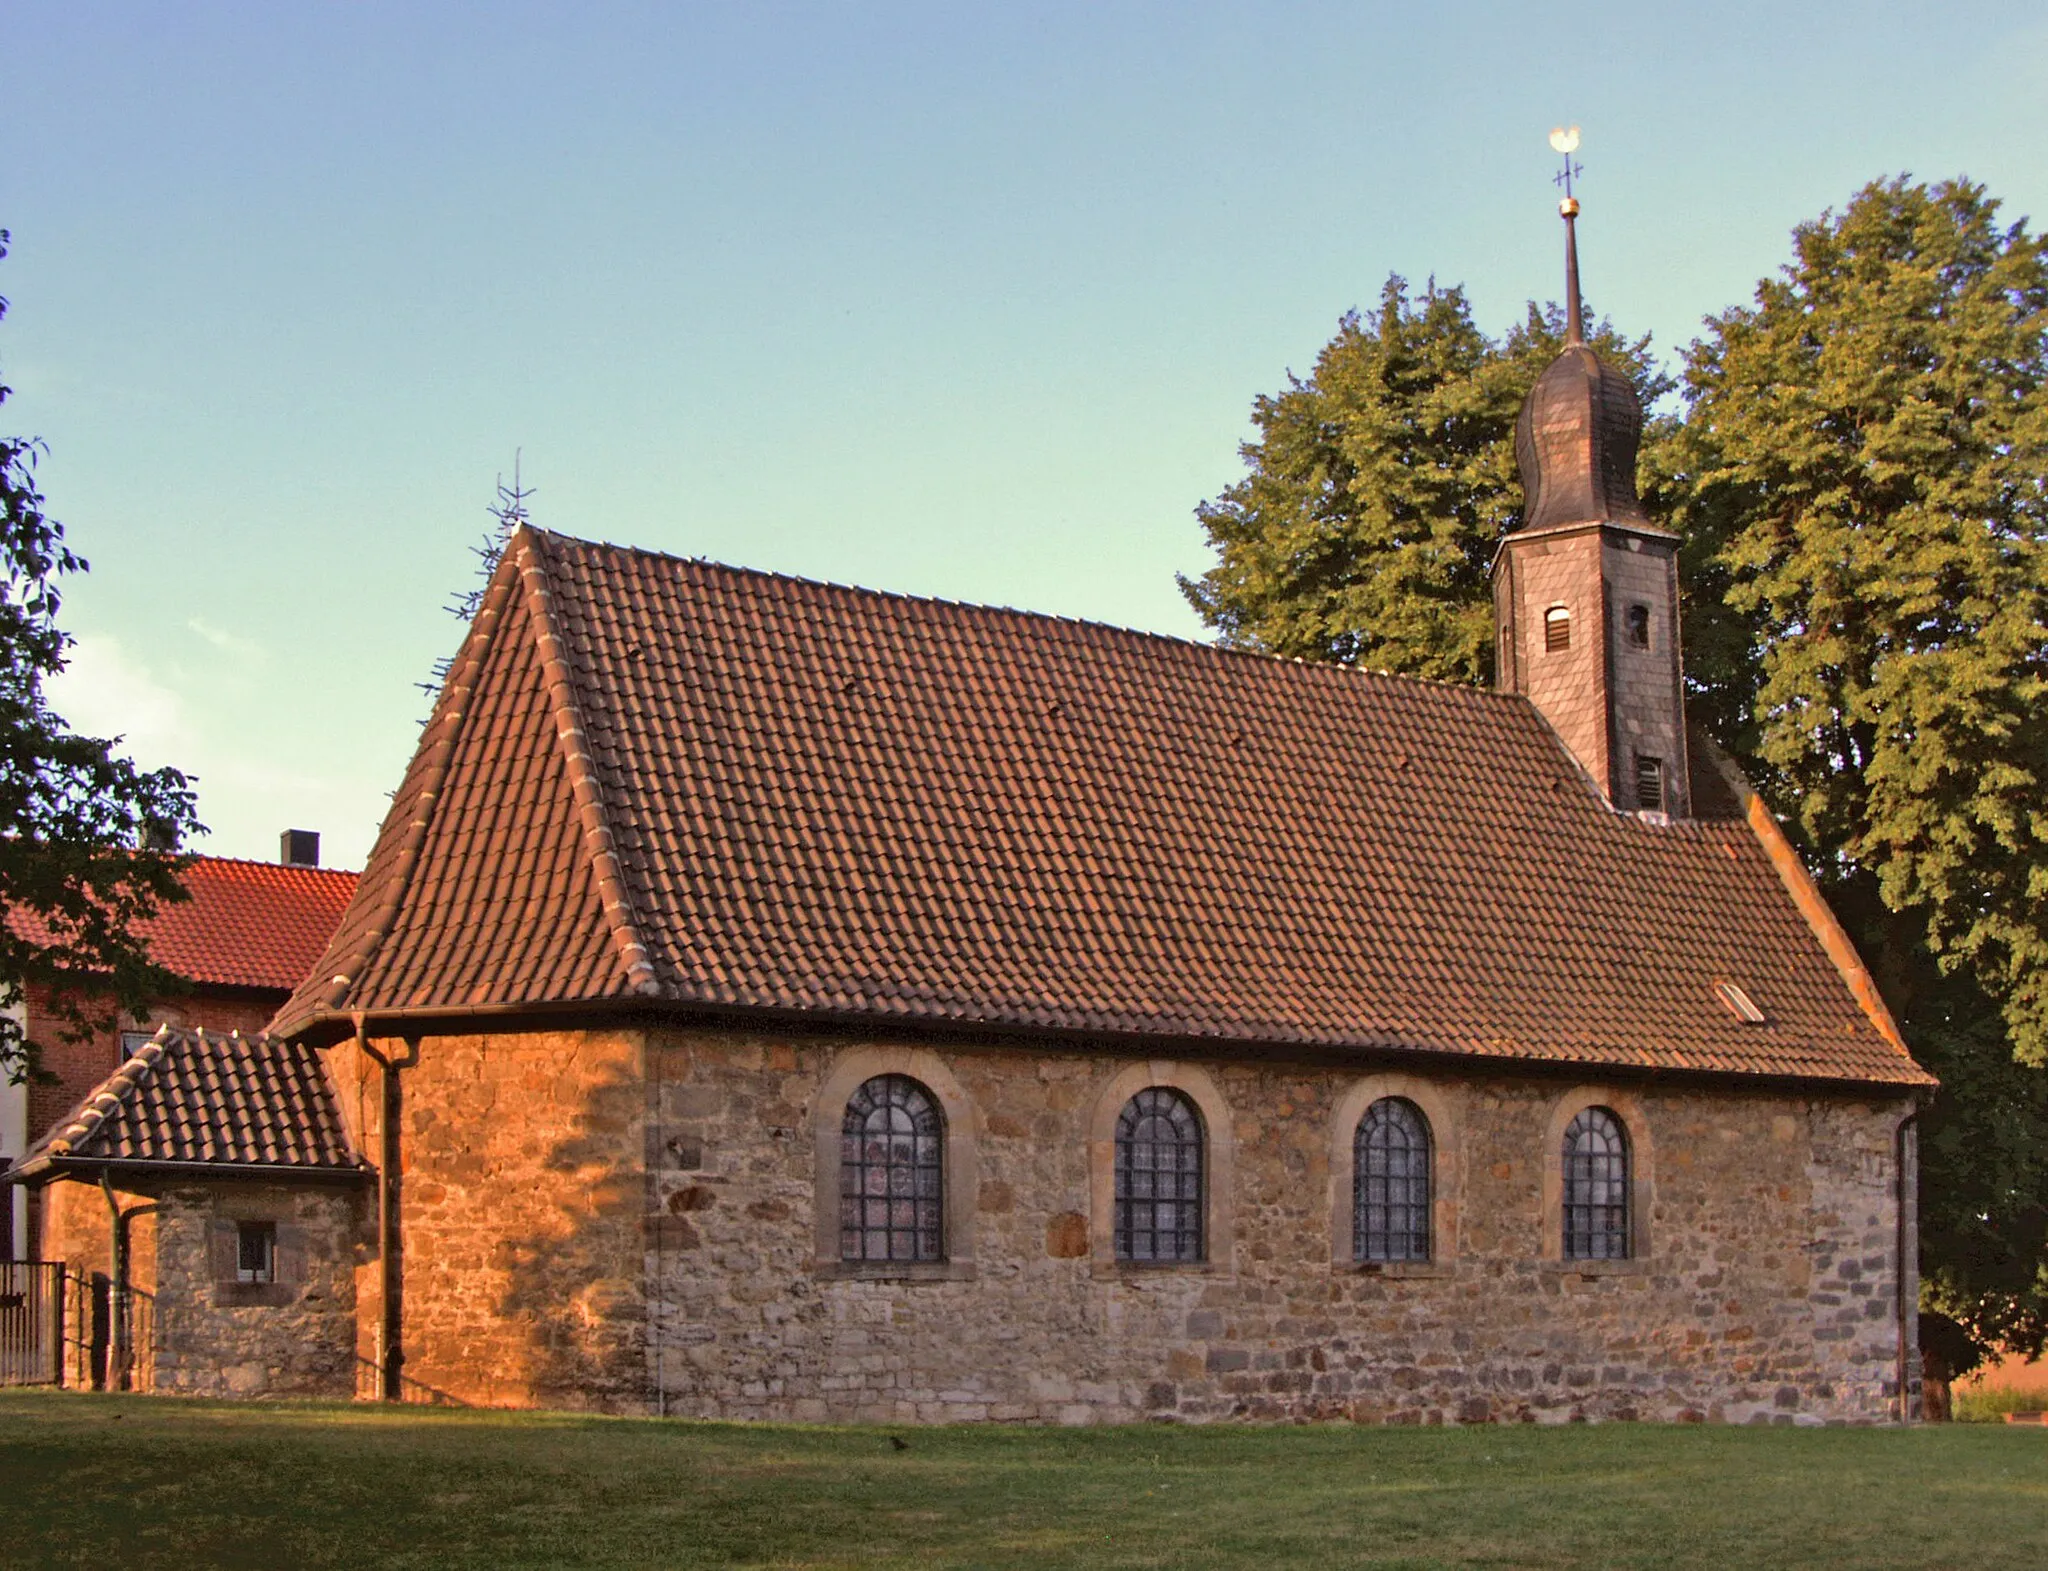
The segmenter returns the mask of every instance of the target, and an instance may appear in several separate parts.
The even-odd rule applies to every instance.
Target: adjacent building
[[[182,876],[190,900],[162,907],[144,929],[154,960],[180,980],[183,989],[141,1018],[117,1018],[82,1040],[69,1039],[45,989],[31,987],[21,1006],[25,1030],[42,1048],[42,1067],[49,1078],[10,1085],[0,1078],[0,1169],[13,1164],[165,1025],[249,1034],[259,1032],[319,958],[355,890],[356,873],[319,868],[319,836],[308,830],[285,831],[278,863],[204,856],[191,858]],[[30,1189],[0,1189],[0,1259],[36,1256],[40,1244]]]

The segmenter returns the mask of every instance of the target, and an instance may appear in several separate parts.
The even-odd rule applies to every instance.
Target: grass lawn
[[[1426,1566],[2048,1566],[2048,1430],[1974,1424],[1911,1431],[1612,1426],[1357,1430],[1353,1427],[889,1430],[749,1426],[343,1405],[261,1405],[0,1391],[0,1565],[108,1567],[401,1567]]]

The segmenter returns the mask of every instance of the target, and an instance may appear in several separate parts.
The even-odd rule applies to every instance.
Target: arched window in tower
[[[1618,1117],[1607,1108],[1593,1107],[1579,1111],[1566,1130],[1563,1143],[1563,1250],[1566,1259],[1627,1259],[1631,1253],[1630,1157],[1626,1134]]]
[[[1558,652],[1569,648],[1571,641],[1571,619],[1569,609],[1563,606],[1553,606],[1544,612],[1544,646],[1546,652]]]
[[[1400,1097],[1375,1100],[1361,1120],[1354,1135],[1354,1258],[1359,1261],[1429,1261],[1431,1253],[1431,1139],[1426,1119],[1414,1104]]]
[[[1628,605],[1625,615],[1626,634],[1629,645],[1635,648],[1647,650],[1650,646],[1650,608],[1645,604],[1636,603]]]
[[[1638,810],[1652,812],[1664,812],[1666,807],[1664,765],[1661,759],[1648,755],[1638,754],[1635,758],[1635,783]]]
[[[934,1262],[943,1258],[943,1119],[934,1096],[917,1081],[903,1075],[881,1075],[865,1081],[847,1102],[842,1127],[841,1178],[841,1258],[850,1261]]]
[[[1138,1092],[1122,1109],[1116,1126],[1114,1160],[1114,1241],[1117,1260],[1145,1263],[1201,1261],[1204,1257],[1204,1195],[1205,1137],[1201,1119],[1192,1101],[1178,1090],[1154,1086]]]

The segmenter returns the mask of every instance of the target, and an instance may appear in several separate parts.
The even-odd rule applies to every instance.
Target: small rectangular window
[[[1663,760],[1645,755],[1636,755],[1636,795],[1638,810],[1660,812],[1665,811],[1665,789]]]
[[[241,1283],[270,1283],[275,1281],[275,1223],[266,1221],[258,1222],[245,1221],[238,1224],[236,1282]]]
[[[1571,634],[1569,609],[1558,605],[1546,611],[1544,615],[1545,652],[1558,652],[1569,648]]]
[[[1628,640],[1631,646],[1640,649],[1648,649],[1650,645],[1650,611],[1648,606],[1643,604],[1632,604],[1627,608],[1625,620]]]

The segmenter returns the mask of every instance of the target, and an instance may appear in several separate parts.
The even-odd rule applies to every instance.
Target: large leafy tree
[[[2037,1350],[2048,1334],[2048,1075],[2048,983],[2048,727],[2039,720],[2048,662],[2048,254],[2023,225],[2001,225],[1987,192],[1962,180],[1925,187],[1902,179],[1875,183],[1793,235],[1793,261],[1746,305],[1714,317],[1684,356],[1684,418],[1651,423],[1641,468],[1646,500],[1681,529],[1690,710],[1756,779],[1861,944],[1920,1058],[1945,1081],[1923,1124],[1923,1236],[1930,1294],[1980,1341]],[[1460,291],[1433,286],[1412,304],[1396,280],[1373,321],[1346,320],[1310,378],[1256,403],[1246,479],[1198,511],[1218,562],[1183,591],[1224,640],[1294,656],[1349,661],[1453,680],[1484,680],[1492,664],[1485,562],[1519,502],[1511,455],[1513,410],[1556,344],[1556,313],[1539,311],[1497,342],[1474,329]],[[1607,333],[1601,349],[1629,367],[1647,397],[1665,390],[1642,344]]]
[[[1714,595],[1693,597],[1744,638],[1732,691],[1746,761],[1869,955],[1917,1053],[1945,1081],[1925,1127],[1927,1261],[1934,1300],[1981,1340],[2039,1349],[2048,1331],[2048,966],[2048,730],[2039,717],[2048,688],[2048,249],[2021,224],[2001,225],[1996,200],[1966,180],[1923,186],[1900,179],[1868,185],[1845,208],[1795,230],[1792,262],[1742,306],[1713,317],[1686,357],[1688,417],[1675,453],[1674,517],[1714,576]]]
[[[1513,428],[1526,389],[1562,346],[1563,314],[1531,305],[1526,319],[1497,340],[1475,326],[1463,289],[1429,283],[1416,295],[1396,276],[1387,281],[1376,314],[1347,313],[1309,376],[1254,402],[1255,439],[1243,446],[1247,476],[1197,512],[1219,559],[1199,580],[1181,579],[1184,593],[1225,642],[1297,658],[1331,660],[1455,681],[1489,680],[1493,641],[1487,571],[1498,536],[1514,525],[1522,499],[1513,456]],[[1629,370],[1647,404],[1673,385],[1652,363],[1647,339],[1627,342],[1603,323],[1592,342]]]
[[[0,1010],[11,1011],[31,986],[47,989],[62,1028],[75,1033],[102,1027],[117,1010],[136,1011],[177,983],[151,962],[137,928],[164,902],[184,899],[175,844],[197,828],[191,785],[176,769],[143,770],[116,752],[117,742],[75,734],[46,702],[45,683],[63,667],[70,641],[58,625],[60,579],[89,565],[66,545],[62,526],[46,514],[35,474],[39,443],[0,436],[0,915]],[[35,1054],[14,1012],[0,1013],[0,1072],[18,1079],[34,1070]],[[7,233],[0,230],[0,258],[6,254]]]

